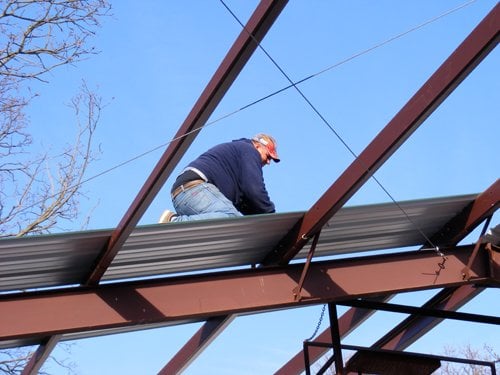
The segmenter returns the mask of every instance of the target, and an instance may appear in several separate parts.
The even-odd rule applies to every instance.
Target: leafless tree
[[[62,221],[76,218],[78,211],[78,203],[82,193],[80,187],[84,173],[93,157],[91,149],[92,139],[102,107],[101,99],[84,84],[71,103],[78,125],[74,141],[56,155],[45,154],[33,155],[29,149],[33,139],[27,130],[28,123],[25,113],[26,107],[34,97],[30,89],[30,83],[34,80],[45,82],[47,73],[62,65],[75,63],[95,53],[95,49],[88,42],[100,25],[100,19],[111,11],[107,0],[9,0],[0,2],[0,99],[0,237],[47,233]]]
[[[24,351],[17,349],[6,351],[0,353],[0,373],[5,374],[16,374],[21,373],[27,360],[29,360],[29,354]]]
[[[94,156],[92,141],[103,108],[101,98],[84,83],[69,105],[74,112],[76,121],[75,136],[60,152],[48,151],[41,154],[32,152],[33,140],[28,128],[30,124],[26,114],[26,108],[37,95],[33,93],[33,82],[48,84],[48,73],[63,65],[72,65],[97,53],[89,41],[98,28],[103,17],[110,14],[111,6],[107,0],[0,0],[0,237],[18,236],[47,233],[56,229],[61,229],[66,219],[72,221],[77,218],[79,200],[83,195],[81,187],[85,172]],[[0,372],[8,374],[20,374],[31,354],[29,348],[0,351]],[[64,362],[59,362],[59,366],[68,368]]]
[[[6,350],[0,352],[0,374],[13,375],[18,375],[22,374],[27,362],[34,353],[24,348],[17,348],[19,349]],[[58,369],[58,373],[61,370],[65,371],[68,375],[76,373],[74,363],[67,360],[59,360],[53,356],[51,356],[46,363]],[[63,347],[64,351],[69,355],[71,354],[71,344],[65,344]],[[50,375],[50,371],[46,371],[42,369],[38,373],[38,375]]]
[[[1,2],[0,27],[0,75],[9,78],[41,78],[44,74],[58,66],[73,63],[95,52],[87,41],[93,35],[95,30],[100,24],[100,18],[110,10],[110,6],[106,0],[5,0]]]
[[[73,98],[70,105],[74,112],[77,126],[75,139],[70,143],[58,155],[51,155],[47,152],[34,156],[26,152],[32,139],[16,121],[5,122],[0,134],[0,237],[19,236],[47,233],[57,228],[59,223],[67,220],[72,221],[78,217],[78,207],[79,199],[84,193],[81,188],[82,179],[89,164],[93,159],[92,140],[102,107],[101,99],[84,84],[80,93]]]
[[[498,365],[500,362],[500,357],[490,346],[485,345],[480,349],[475,348],[469,345],[459,348],[445,347],[445,355],[451,357],[455,357],[480,361],[495,363],[498,371]],[[439,375],[490,375],[492,370],[488,367],[475,364],[462,364],[451,362],[442,361],[441,368],[434,374]]]

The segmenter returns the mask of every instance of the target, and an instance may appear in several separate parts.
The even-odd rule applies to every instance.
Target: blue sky
[[[37,84],[34,90],[40,94],[30,109],[33,133],[37,147],[59,147],[73,138],[72,115],[66,104],[85,78],[90,88],[96,88],[107,103],[95,139],[103,151],[86,176],[91,178],[145,152],[157,149],[138,159],[90,181],[83,186],[89,200],[82,201],[82,215],[91,214],[88,229],[115,228],[241,30],[239,25],[219,1],[125,1],[113,2],[113,16],[105,20],[94,41],[101,53],[73,67],[64,67],[51,73],[48,84]],[[497,3],[492,0],[470,2],[450,0],[315,1],[291,0],[261,44],[294,82],[332,67],[300,85],[301,90],[354,152],[359,154],[481,20]],[[172,208],[168,192],[177,172],[195,156],[217,143],[266,131],[276,137],[282,162],[264,168],[267,188],[279,212],[306,211],[350,164],[354,157],[292,88],[241,111],[236,110],[289,85],[286,79],[261,51],[257,50],[210,119],[211,125],[203,129],[142,219],[139,225],[154,224],[164,208]],[[377,172],[376,177],[397,201],[482,192],[498,178],[499,101],[499,52],[496,48]],[[303,340],[313,334],[322,306],[241,317],[231,324],[185,373],[190,374],[269,374],[276,370],[301,348]],[[155,374],[200,326],[187,325],[78,341],[72,348],[72,358],[81,374]],[[500,353],[499,328],[475,324],[446,322],[408,349],[442,354],[444,345],[489,343]],[[342,343],[369,346],[394,325],[393,314],[377,314],[365,326]],[[498,315],[500,305],[497,291],[487,291],[465,307],[463,311]],[[371,180],[346,204],[353,205],[387,202],[391,199]],[[258,2],[244,0],[225,1],[244,24]],[[393,41],[365,53],[361,53],[464,4],[468,5]],[[412,293],[397,298],[395,302],[419,304],[433,293]],[[72,230],[81,229],[76,222]],[[57,350],[56,355],[68,356]]]

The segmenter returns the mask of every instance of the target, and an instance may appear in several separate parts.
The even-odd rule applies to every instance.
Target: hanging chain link
[[[323,317],[324,319],[325,310],[327,305],[325,303],[322,308],[322,309],[319,320],[316,326],[315,330],[311,336],[307,339],[304,341],[311,341],[316,335],[317,334],[322,323]]]

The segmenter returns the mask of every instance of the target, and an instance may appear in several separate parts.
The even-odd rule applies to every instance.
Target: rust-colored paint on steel
[[[198,331],[174,356],[167,364],[159,374],[175,374],[179,373],[193,361],[201,352],[206,346],[205,341],[210,341],[212,336],[216,336],[225,329],[228,324],[232,321],[234,317],[227,316],[224,318],[219,318],[228,323],[221,324],[217,325],[212,321],[206,322]],[[271,3],[262,1],[261,3],[254,13],[257,17],[262,19],[270,27],[286,5],[288,1],[276,1]],[[272,5],[275,7],[272,12],[261,10],[261,6],[266,8]],[[262,35],[258,40],[262,40],[264,35]],[[248,25],[244,28],[251,30]],[[198,337],[203,333],[203,337]]]
[[[445,225],[442,230],[433,236],[431,240],[441,246],[445,245],[454,246],[470,233],[482,222],[492,215],[498,209],[500,198],[500,179],[497,179],[491,186],[478,196],[475,200],[458,215]],[[438,324],[442,320],[425,317],[410,316],[396,327],[377,341],[374,345],[375,347],[401,350],[407,347]],[[427,303],[424,307],[438,308],[448,310],[456,310],[462,306],[485,289],[481,287],[473,288],[469,286],[461,286],[463,287],[446,289],[439,293]]]
[[[263,261],[263,265],[286,264],[297,254],[313,235],[317,233],[326,223],[345,203],[376,171],[446,98],[487,55],[498,44],[500,17],[500,5],[498,4],[480,23],[417,92],[321,197],[269,255]]]
[[[495,278],[500,278],[500,247],[494,245],[490,243],[489,243],[487,244],[486,245],[486,249],[489,253],[489,256],[491,260],[490,265],[490,274]]]
[[[427,316],[410,315],[370,347],[375,349],[396,350],[403,350],[412,344],[426,333],[428,332],[443,320],[442,318],[435,318]],[[455,311],[485,289],[481,286],[469,285],[462,285],[462,286],[451,288],[446,288],[441,291],[422,306],[427,309],[433,309],[447,311]],[[360,355],[356,353],[350,358],[355,360]]]
[[[498,202],[500,198],[500,181],[498,178],[494,183],[476,198],[470,205],[448,223],[430,239],[440,246],[447,244],[454,246],[489,216],[493,214],[498,206]],[[416,341],[420,337],[438,324],[440,320],[424,317],[410,316],[401,324],[396,327],[382,338],[380,345],[386,342],[393,341],[400,344],[396,348],[392,342],[387,348],[391,349],[395,348],[400,350]],[[448,288],[439,293],[424,306],[453,310],[460,307],[485,288],[479,287],[472,287],[467,285],[459,288]],[[341,316],[339,323],[340,327],[341,337],[346,335],[372,313],[368,310],[356,308],[351,308]],[[304,355],[301,350],[274,374],[281,375],[300,374],[305,370]],[[311,346],[309,356],[314,363],[326,352],[325,348]],[[331,342],[330,331],[328,327],[313,341],[324,342]],[[386,296],[386,301],[393,296]]]
[[[141,189],[126,213],[112,234],[108,244],[96,262],[95,266],[85,282],[88,285],[93,285],[98,283],[121,247],[137,224],[177,164],[197,135],[198,131],[205,123],[247,62],[257,47],[256,41],[260,42],[264,37],[287,3],[287,0],[262,0],[259,4],[226,56],[180,128]]]
[[[44,339],[42,343],[38,346],[37,350],[32,354],[29,360],[23,369],[20,375],[36,375],[40,373],[39,371],[42,366],[59,341],[60,337],[59,335],[55,335]]]
[[[236,316],[234,315],[227,315],[223,316],[219,316],[208,319],[188,341],[164,367],[157,375],[171,375],[181,373],[191,362],[195,360],[198,354],[216,338],[218,334],[224,330],[226,326],[232,322]]]
[[[451,221],[438,233],[431,238],[431,241],[439,246],[454,246],[471,232],[483,221],[497,210],[500,205],[500,179],[497,179],[495,182],[467,207],[464,210],[461,215],[459,215]]]
[[[262,0],[245,27],[247,31],[242,31],[188,116],[150,175],[113,233],[89,274],[82,284],[89,285],[97,285],[116,255],[173,170],[198,133],[196,130],[202,127],[257,47],[255,40],[260,42],[281,12],[288,0]],[[40,347],[41,351],[46,352],[52,350],[47,347]],[[248,32],[253,33],[253,38]]]
[[[372,347],[393,350],[403,350],[412,344],[442,321],[442,319],[420,316],[411,315],[404,320],[376,342]],[[455,311],[461,307],[485,289],[481,286],[469,285],[463,285],[459,287],[444,289],[426,303],[422,307],[437,309],[447,311]]]
[[[242,313],[250,313],[282,308],[293,308],[345,299],[362,298],[406,291],[441,288],[469,284],[499,284],[500,280],[495,280],[490,277],[491,268],[490,253],[482,247],[471,269],[472,280],[468,281],[462,280],[461,271],[469,258],[474,246],[465,246],[442,251],[447,258],[445,267],[442,267],[442,259],[432,251],[418,251],[312,263],[303,290],[303,298],[296,302],[291,293],[301,275],[302,265],[289,265],[285,267],[269,267],[155,280],[44,292],[0,296],[0,340],[10,340],[29,337],[40,337],[71,332],[80,332],[153,323],[181,321],[187,319],[197,319],[204,320],[214,316]],[[353,278],[352,274],[364,274],[363,280]]]

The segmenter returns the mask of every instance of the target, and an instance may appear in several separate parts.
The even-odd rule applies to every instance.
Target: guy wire
[[[358,157],[353,151],[333,128],[316,109],[298,88],[297,85],[344,64],[406,35],[460,9],[469,5],[478,0],[469,0],[469,1],[418,25],[377,44],[344,59],[319,71],[292,83],[290,79],[258,42],[256,43],[288,80],[290,84],[282,88],[243,106],[218,118],[208,122],[202,127],[197,128],[171,140],[126,160],[85,179],[69,188],[73,188],[82,185],[145,156],[174,142],[196,132],[200,131],[205,127],[212,125],[220,121],[291,88],[294,87],[323,121],[337,137],[350,153],[356,158]],[[374,175],[371,176],[405,215],[411,223],[415,226],[428,242],[432,246],[442,255],[439,251],[438,247],[434,245],[420,229],[419,227],[415,225],[406,213],[389,193],[381,184]],[[245,30],[244,26],[224,2],[220,0],[224,6],[243,28]],[[29,207],[34,207],[42,201],[33,204]],[[48,198],[54,197],[58,194],[54,194]],[[256,39],[251,35],[252,38]]]
[[[219,0],[227,10],[233,17],[255,42],[259,48],[268,58],[273,64],[277,68],[290,84],[290,87],[293,87],[306,102],[322,121],[335,135],[344,146],[353,156],[357,160],[362,163],[364,169],[369,172],[368,168],[363,163],[358,156],[347,143],[326,119],[298,87],[296,82],[293,82],[291,79],[276,61],[272,57],[256,38],[247,30],[245,26],[226,4],[223,0]],[[407,219],[418,231],[423,237],[435,250],[437,254],[444,257],[437,246],[432,241],[423,231],[411,218],[409,215],[375,176],[373,172],[371,176],[374,180],[404,215]],[[475,0],[471,0],[465,4],[451,10],[435,18],[409,30],[399,35],[404,35],[423,26],[452,12],[472,3]],[[371,48],[373,49],[399,37],[400,36],[395,36],[387,41]]]

